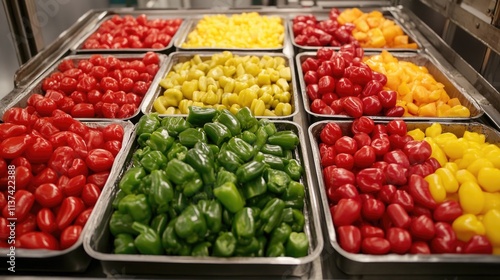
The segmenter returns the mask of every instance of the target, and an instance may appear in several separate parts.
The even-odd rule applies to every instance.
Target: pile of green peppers
[[[210,108],[190,107],[187,118],[173,117],[159,118],[155,113],[142,116],[136,127],[138,147],[132,157],[132,165],[123,175],[119,183],[119,190],[113,202],[114,211],[109,222],[109,228],[114,238],[114,254],[134,254],[231,257],[235,256],[258,257],[277,257],[281,256],[302,257],[308,255],[309,241],[304,231],[305,219],[303,212],[305,195],[305,187],[300,181],[304,171],[299,161],[293,157],[294,151],[299,143],[299,137],[292,131],[278,131],[274,123],[266,119],[256,119],[248,108],[241,109],[235,116],[227,110],[217,110]]]

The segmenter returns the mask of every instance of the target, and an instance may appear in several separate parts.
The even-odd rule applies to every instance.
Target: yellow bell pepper
[[[414,140],[416,140],[420,141],[424,139],[425,138],[425,134],[424,133],[421,129],[417,128],[407,132],[407,135],[411,136]]]
[[[477,177],[479,185],[486,191],[489,192],[499,192],[500,190],[500,169],[489,166],[487,167],[483,167],[478,171],[478,175]]]
[[[440,179],[446,192],[449,193],[454,193],[458,191],[459,187],[458,181],[453,173],[453,171],[445,167],[441,167],[436,170],[435,173]]]
[[[500,192],[491,193],[489,192],[483,192],[485,200],[483,210],[482,208],[481,214],[485,214],[490,210],[495,209],[499,211],[500,211]]]
[[[423,179],[428,182],[429,186],[429,190],[431,194],[431,195],[436,202],[439,203],[443,202],[446,198],[446,190],[444,186],[443,182],[440,177],[440,176],[434,173],[427,176]]]
[[[425,131],[425,135],[428,137],[435,137],[441,134],[442,132],[442,128],[440,124],[438,123],[433,123],[431,126],[427,127]]]
[[[462,241],[467,242],[475,235],[484,235],[486,232],[485,227],[482,222],[478,220],[476,216],[472,214],[464,214],[453,220],[452,227],[457,236],[458,239]]]
[[[488,238],[488,239],[494,247],[500,247],[500,210],[495,209],[491,209],[493,210],[490,210],[484,215],[482,223],[484,224],[485,229],[485,233]]]
[[[458,192],[460,204],[462,208],[464,213],[477,214],[481,213],[484,206],[484,196],[483,192],[477,183],[472,181],[468,181],[461,184]]]

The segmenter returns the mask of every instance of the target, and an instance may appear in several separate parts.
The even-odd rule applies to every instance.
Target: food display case
[[[15,174],[17,166],[30,171],[29,180],[55,186],[65,184],[64,196],[80,198],[82,191],[67,190],[71,178],[104,173],[92,160],[99,162],[99,157],[89,158],[86,144],[104,155],[115,153],[108,172],[89,211],[73,245],[62,250],[28,249],[31,243],[23,239],[24,248],[8,247],[8,240],[17,238],[16,231],[1,231],[0,266],[3,280],[20,277],[121,278],[214,278],[371,279],[499,279],[500,242],[500,188],[494,182],[500,173],[500,96],[496,69],[500,54],[499,1],[489,1],[487,14],[478,15],[477,9],[485,8],[466,1],[304,1],[276,1],[275,6],[219,7],[204,9],[189,7],[158,7],[151,3],[135,8],[114,7],[85,11],[75,23],[42,50],[21,65],[13,78],[14,89],[1,100],[0,114],[5,131],[0,136],[1,162],[5,167],[1,223],[7,224],[15,191],[10,196],[7,184],[28,180]],[[280,169],[289,179],[293,176],[284,168],[292,161],[300,163],[302,171],[294,180],[305,189],[297,201],[286,201],[284,191],[248,195],[243,189],[251,179],[232,184],[250,205],[252,235],[245,239],[238,236],[240,229],[232,223],[237,211],[225,209],[226,234],[237,236],[240,249],[258,242],[261,249],[231,257],[214,256],[213,249],[220,236],[204,229],[203,244],[186,236],[178,249],[161,248],[159,257],[137,249],[133,238],[147,240],[143,231],[127,229],[119,242],[109,225],[115,211],[128,216],[134,225],[140,223],[126,206],[120,206],[122,182],[131,168],[144,168],[147,172],[134,179],[143,192],[153,184],[148,174],[155,169],[166,169],[167,163],[142,166],[142,156],[155,150],[167,161],[184,161],[184,153],[196,147],[192,139],[183,141],[182,157],[166,154],[174,142],[160,145],[158,137],[170,138],[188,129],[201,134],[225,134],[219,138],[204,137],[208,165],[213,165],[228,139],[238,138],[252,149],[253,156],[237,160],[231,172],[242,175],[241,166],[251,161],[263,163],[260,180],[269,186],[268,170]],[[241,18],[224,25],[223,19],[211,28],[196,26],[209,15],[218,20],[240,14],[279,19],[279,45],[271,46],[254,45],[265,31],[225,35],[246,42],[245,46],[221,47],[212,42],[186,45],[194,30],[214,35],[243,23]],[[289,253],[290,233],[281,242],[277,256],[269,249],[279,224],[288,229],[294,217],[281,215],[264,227],[262,209],[271,201],[284,199],[289,213],[300,213],[308,248],[298,258]],[[60,221],[60,206],[40,203],[34,184],[29,181],[16,191],[33,192],[29,213],[32,229],[51,242],[74,221],[56,222],[56,228],[43,227],[42,209]],[[42,161],[24,151],[36,141],[57,149],[71,146],[71,163],[54,164],[65,156],[48,156]],[[262,151],[263,144],[278,149],[269,139],[284,130],[293,132],[299,144],[283,143],[290,151]],[[399,47],[360,47],[357,40],[372,36],[401,41]],[[431,175],[448,165],[446,173],[466,170],[454,178],[455,191]],[[460,213],[450,218],[436,217],[437,207],[448,200],[459,205]],[[66,100],[92,108],[92,116],[82,115],[62,105],[58,90],[67,95]],[[384,73],[373,74],[366,61],[376,55],[383,57],[387,53]],[[233,127],[214,132],[204,127],[211,122],[221,127],[220,113],[233,115]],[[223,201],[198,185],[196,195],[190,194],[186,200],[198,202],[208,197],[227,207]],[[186,208],[162,211],[174,228],[171,236],[176,237],[177,220]],[[432,236],[423,235],[412,226],[417,217],[431,222]],[[380,202],[384,211],[375,217],[361,208],[367,200]],[[463,33],[485,52],[470,56],[464,50]],[[238,114],[246,106],[256,123],[243,129]],[[343,30],[338,32],[337,16],[351,8],[363,16],[361,21],[346,15],[342,20]],[[382,186],[404,193],[411,203],[380,194]],[[111,124],[122,126],[122,141],[118,147],[116,140],[104,127]],[[177,132],[168,127],[168,119],[185,120],[193,120]],[[404,173],[404,180],[396,184],[386,168],[391,165]],[[350,217],[339,218],[340,199],[357,206],[347,211]],[[405,250],[387,230],[397,228],[400,238],[410,237]],[[122,240],[128,240],[129,254],[112,253]],[[179,207],[186,187],[179,182],[174,191]],[[424,190],[416,194],[409,180],[417,175]],[[119,112],[125,103],[134,103],[135,111],[123,117]],[[37,173],[50,168],[58,171],[44,182]],[[400,159],[385,159],[388,151],[406,155],[407,165]],[[364,172],[383,178],[380,184],[359,177]],[[145,199],[156,212],[160,202],[152,194]],[[404,223],[387,209],[403,208]],[[410,77],[424,77],[426,83],[408,86]],[[341,168],[344,176],[333,178],[324,171]],[[468,195],[478,195],[480,202],[460,203]],[[393,92],[386,85],[389,76],[398,78]],[[251,199],[259,195],[271,197],[262,205]],[[90,76],[91,85],[84,93],[80,82]],[[238,65],[226,58],[228,52],[244,62]],[[112,103],[115,113],[103,115],[102,109]],[[410,154],[413,148],[429,154],[423,158]],[[200,176],[210,189],[222,186]],[[153,236],[164,235],[168,222],[161,226]],[[73,165],[92,165],[79,174]],[[357,153],[369,146],[372,158]],[[380,230],[376,233],[360,230],[364,225]],[[89,133],[84,126],[101,131],[101,135]],[[404,71],[397,68],[397,60],[409,67]],[[216,110],[202,113],[199,104]],[[218,162],[216,173],[229,168]],[[356,192],[334,192],[341,186]],[[23,142],[12,149],[13,138]],[[321,42],[305,38],[323,36]],[[264,232],[271,242],[255,234]],[[343,81],[351,82],[348,94]],[[189,115],[197,110],[198,121]],[[30,226],[25,217],[22,230]],[[457,186],[466,185],[462,194]],[[275,163],[263,153],[279,160]],[[99,33],[103,25],[108,33]],[[380,245],[367,244],[367,239]],[[127,195],[138,194],[129,189]]]

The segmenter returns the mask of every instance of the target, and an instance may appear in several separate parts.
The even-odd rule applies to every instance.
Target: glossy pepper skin
[[[232,231],[236,238],[239,244],[248,244],[255,235],[255,223],[252,211],[252,208],[246,207],[240,210],[235,214],[232,225]]]
[[[303,232],[298,233],[293,231],[290,235],[288,240],[286,244],[286,251],[287,255],[298,258],[301,257],[306,256],[308,252],[309,244],[307,237]]]
[[[152,217],[152,213],[150,205],[145,194],[128,194],[119,202],[118,207],[118,211],[123,214],[128,214],[132,217],[134,221],[144,224],[149,224],[149,222]]]
[[[230,232],[222,232],[217,238],[214,244],[214,256],[223,257],[228,257],[233,255],[236,247],[236,239],[232,233]]]
[[[124,214],[117,211],[115,211],[112,215],[109,223],[109,227],[111,232],[113,236],[116,236],[121,233],[131,234],[132,235],[136,234],[135,230],[132,227],[132,223],[134,222],[134,218],[130,215],[128,214]]]
[[[196,148],[192,148],[186,153],[185,162],[190,165],[200,174],[204,184],[208,185],[212,185],[215,181],[216,177],[215,176],[215,168],[214,164],[213,159],[211,159],[209,154],[200,149]]]
[[[141,181],[141,179],[145,177],[146,175],[144,168],[143,168],[139,166],[129,169],[122,177],[122,178],[119,183],[119,187],[122,191],[123,193],[128,194],[136,193],[136,192],[140,185]]]
[[[197,173],[196,172],[194,168],[190,165],[180,160],[176,159],[171,159],[173,160],[169,161],[167,165],[165,170],[169,179],[174,183],[178,185],[180,185],[187,181],[191,180]]]
[[[199,128],[189,128],[178,134],[179,143],[188,148],[193,148],[196,143],[200,141],[206,143],[207,143],[207,137],[206,133],[203,129]]]
[[[264,232],[269,233],[278,225],[282,217],[283,211],[285,207],[285,203],[281,199],[277,198],[273,198],[268,202],[262,210],[260,214],[260,218],[263,222],[263,228]]]
[[[278,194],[282,194],[285,190],[291,181],[291,179],[286,172],[279,170],[271,169],[267,169],[265,173],[265,176],[267,184],[268,190],[273,193]]]
[[[244,196],[247,199],[258,196],[267,192],[267,184],[265,179],[261,176],[260,176],[256,178],[243,184],[243,186],[241,189]]]
[[[232,137],[240,134],[242,130],[241,124],[238,118],[234,115],[228,110],[224,109],[219,112],[219,113],[214,119],[214,121],[220,123],[226,127],[230,132]]]
[[[274,145],[278,145],[285,149],[291,150],[296,148],[300,141],[298,137],[294,132],[290,131],[279,131],[273,135],[269,136],[268,141],[269,143]]]
[[[241,166],[236,170],[236,174],[239,180],[240,181],[244,183],[248,182],[262,175],[266,169],[266,164],[263,162],[253,160],[251,161],[246,163]]]
[[[284,171],[290,176],[292,180],[296,181],[300,180],[301,177],[304,172],[304,170],[302,166],[296,159],[290,159],[286,165]]]
[[[152,150],[156,150],[161,152],[163,154],[173,145],[174,141],[175,141],[173,137],[171,137],[167,129],[163,127],[161,127],[152,133],[151,133],[148,140],[146,140],[146,145],[150,147]]]
[[[232,137],[231,133],[229,129],[224,125],[220,123],[216,122],[210,122],[204,124],[203,128],[207,136],[210,141],[218,146],[222,143],[226,141]]]
[[[134,237],[130,234],[125,233],[121,233],[117,235],[116,236],[114,240],[114,248],[113,252],[116,254],[137,254],[138,252],[135,246],[134,241]]]
[[[151,186],[149,194],[149,201],[155,205],[157,213],[166,213],[169,207],[169,203],[174,197],[174,188],[169,180],[167,173],[163,170],[153,170],[150,175],[151,177]]]
[[[248,161],[254,156],[255,150],[253,147],[242,139],[241,138],[233,137],[227,143],[227,144],[226,148],[236,154],[243,162],[247,162]]]
[[[254,158],[254,160],[263,162],[267,164],[270,168],[280,170],[284,170],[285,166],[284,162],[282,158],[274,155],[262,153],[263,152],[258,152]]]
[[[175,231],[178,236],[185,239],[187,243],[191,244],[195,243],[199,241],[204,237],[207,232],[207,224],[205,219],[203,215],[198,206],[194,205],[189,205],[177,218],[175,225]]]
[[[144,133],[149,133],[149,134],[153,133],[156,129],[158,129],[160,125],[160,121],[158,117],[158,114],[152,113],[154,114],[150,114],[142,116],[139,120],[136,127],[137,133],[139,136]]]
[[[175,225],[178,219],[174,218],[176,219],[171,220],[164,231],[161,238],[161,243],[164,250],[169,254],[174,254],[178,255],[185,256],[191,255],[191,246],[185,242],[177,235],[175,229]]]
[[[206,123],[211,122],[217,114],[217,110],[216,110],[212,108],[208,108],[193,106],[191,106],[187,109],[189,109],[188,118],[187,116],[187,121],[193,125],[202,126]]]
[[[161,126],[168,131],[169,135],[173,137],[177,137],[180,133],[188,128],[192,127],[190,123],[185,120],[184,118],[172,117],[165,117],[165,118],[161,120]]]
[[[252,115],[250,108],[246,107],[245,107],[241,109],[236,113],[236,117],[239,121],[241,125],[242,129],[248,129],[252,127],[258,123],[257,119],[255,119]]]
[[[134,244],[138,251],[142,254],[155,255],[159,255],[163,254],[163,248],[161,244],[161,239],[157,232],[151,228],[146,225],[136,222],[134,222],[131,227],[139,233],[135,239]]]
[[[229,171],[234,172],[244,163],[242,159],[235,153],[228,149],[226,145],[223,145],[217,157],[217,160],[221,166],[222,166]]]

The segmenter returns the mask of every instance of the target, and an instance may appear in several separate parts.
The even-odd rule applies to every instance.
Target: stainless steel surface
[[[388,275],[407,274],[451,274],[456,275],[469,274],[478,275],[498,273],[498,267],[500,263],[500,256],[486,255],[434,254],[427,255],[415,254],[393,254],[381,255],[355,254],[347,252],[340,247],[336,239],[335,227],[333,223],[325,188],[319,154],[320,132],[327,123],[334,122],[340,126],[344,135],[353,135],[350,131],[351,121],[336,121],[327,120],[314,123],[307,131],[311,144],[313,159],[317,177],[319,189],[330,245],[334,250],[335,262],[341,270],[351,275],[366,275],[383,274]],[[464,131],[476,132],[485,134],[487,142],[498,144],[500,140],[500,132],[482,124],[474,122],[460,123],[440,122],[444,132],[450,132],[462,138]],[[416,122],[406,121],[408,130],[419,128],[423,130],[431,125],[431,122]],[[384,123],[377,120],[376,123]]]
[[[416,52],[422,49],[422,47],[418,40],[417,36],[410,30],[400,23],[393,17],[392,12],[395,8],[393,7],[363,7],[359,8],[364,12],[381,11],[385,18],[394,21],[396,25],[400,26],[406,36],[407,34],[409,38],[409,43],[416,43],[418,47],[417,49],[401,48],[363,48],[365,52],[374,51],[380,51],[383,49],[390,51],[395,51]],[[316,51],[322,47],[310,46],[305,46],[297,44],[294,39],[295,37],[293,30],[293,18],[298,15],[302,14],[299,12],[290,15],[290,19],[288,21],[288,31],[290,40],[297,51],[297,52],[310,51]],[[318,20],[324,20],[328,19],[328,14],[329,10],[325,10],[321,12],[312,13],[314,14]],[[340,49],[340,47],[335,47],[325,46],[336,50]],[[342,12],[345,9],[341,9]]]
[[[451,98],[458,98],[463,106],[467,107],[470,111],[471,115],[470,118],[446,117],[404,117],[404,119],[413,120],[421,120],[446,121],[476,119],[480,117],[484,113],[481,108],[471,96],[469,92],[465,90],[461,84],[458,84],[454,78],[450,68],[443,67],[440,62],[429,55],[425,53],[416,53],[390,52],[394,57],[401,61],[408,61],[420,66],[424,66],[428,69],[430,74],[434,77],[436,81],[444,84],[444,88],[450,97]],[[299,74],[299,82],[305,109],[308,114],[317,118],[330,118],[351,119],[353,118],[345,115],[327,115],[314,113],[310,109],[310,102],[306,92],[306,86],[304,81],[303,74]],[[304,52],[306,53],[301,53],[296,56],[296,62],[298,70],[298,73],[302,73],[301,63],[306,59],[310,57],[315,57],[316,53],[314,52]],[[375,120],[389,120],[393,117],[377,116],[370,117]],[[364,55],[368,57],[380,53],[370,52],[366,52]]]
[[[12,91],[3,99],[4,101],[0,106],[0,120],[5,112],[5,111],[12,107],[18,106],[25,107],[28,99],[32,94],[37,93],[44,95],[45,93],[42,89],[42,83],[45,78],[58,71],[57,68],[61,61],[68,59],[72,60],[76,63],[81,60],[90,58],[92,54],[83,54],[79,55],[73,55],[64,57],[51,65],[44,73],[39,75],[34,81],[25,88],[17,88]],[[147,92],[144,96],[141,104],[133,115],[129,117],[120,119],[116,117],[116,120],[127,120],[132,119],[140,113],[141,106],[150,94],[151,96],[156,88],[153,86],[159,83],[162,74],[165,70],[167,63],[168,57],[162,54],[158,54],[160,59],[158,72],[153,79]],[[144,54],[111,54],[116,58],[130,60],[143,58]],[[81,121],[108,121],[111,119],[103,118],[75,118]]]
[[[9,25],[7,11],[4,4],[8,0],[3,0],[0,6],[0,34],[3,34],[2,39],[0,42],[0,49],[2,50],[2,54],[0,57],[0,99],[7,95],[14,87],[14,74],[16,70],[20,64],[17,58],[17,50],[14,39],[11,36],[13,35],[9,29]]]
[[[287,35],[287,21],[285,17],[281,17],[284,28],[283,33],[283,39],[282,46],[277,47],[263,48],[249,48],[227,47],[211,47],[207,46],[199,47],[184,47],[183,44],[187,41],[189,33],[195,30],[197,25],[201,18],[202,17],[191,18],[182,32],[175,40],[174,45],[178,51],[222,51],[226,50],[235,51],[254,51],[252,52],[261,51],[268,51],[266,52],[274,51],[278,51],[283,52],[283,49],[288,40],[290,40]],[[264,16],[273,16],[272,15],[261,15]]]
[[[253,55],[259,57],[267,56],[276,57],[283,57],[287,62],[287,66],[289,66],[292,74],[292,81],[289,83],[292,90],[291,94],[293,99],[291,101],[293,108],[291,115],[270,117],[264,116],[258,116],[258,118],[281,119],[292,119],[295,115],[299,113],[298,105],[299,101],[298,100],[299,98],[296,80],[294,74],[295,72],[293,60],[288,56],[282,53],[249,52],[236,52],[236,51],[231,54],[241,56]],[[182,63],[191,59],[195,56],[195,53],[190,52],[175,52],[170,54],[168,64],[162,78],[166,76],[177,63]],[[145,114],[155,112],[153,105],[155,99],[166,90],[164,89],[157,82],[154,94],[147,94],[147,100],[143,101],[143,105],[141,107],[141,111]],[[202,60],[206,60],[210,59],[212,55],[221,52],[211,52],[205,51],[205,52],[196,52],[200,56]],[[180,114],[174,115],[160,114],[160,116],[187,116],[187,114]]]
[[[309,238],[310,246],[308,255],[302,258],[282,257],[234,257],[230,258],[177,256],[129,255],[112,254],[111,249],[112,240],[108,225],[113,209],[111,202],[115,196],[118,189],[118,183],[122,176],[117,177],[114,185],[104,197],[107,201],[100,204],[93,219],[88,221],[90,234],[85,236],[84,243],[85,251],[92,257],[101,261],[104,273],[110,276],[115,272],[119,272],[121,277],[137,275],[173,275],[196,276],[200,275],[223,276],[299,276],[303,276],[307,279],[311,272],[312,263],[320,257],[324,244],[320,220],[318,197],[316,187],[312,185],[310,178],[313,176],[307,167],[301,181],[306,188],[306,195],[304,208],[305,224],[304,230]],[[303,166],[310,166],[307,148],[303,129],[296,124],[288,121],[274,121],[278,131],[287,130],[294,131],[299,137],[300,143],[295,152],[294,157],[300,161]],[[121,175],[130,166],[132,154],[137,147],[136,143],[131,148],[126,161],[122,168]]]
[[[73,52],[80,53],[111,53],[109,54],[118,53],[144,52],[151,51],[165,53],[167,53],[173,50],[174,41],[176,40],[178,36],[182,33],[188,19],[177,15],[151,15],[146,11],[129,11],[131,12],[126,12],[110,13],[104,17],[88,31],[85,35],[81,37],[71,49]],[[142,14],[146,14],[149,19],[170,19],[179,18],[183,19],[183,23],[179,27],[177,31],[172,38],[169,44],[163,48],[159,49],[147,48],[137,48],[115,49],[82,49],[84,43],[88,37],[98,30],[102,23],[116,15],[122,16],[129,15],[136,17]]]
[[[83,250],[83,243],[84,237],[88,234],[90,229],[88,221],[75,244],[64,250],[37,250],[17,248],[15,250],[16,271],[33,271],[56,272],[82,272],[86,270],[91,261],[91,257]],[[109,193],[108,189],[111,189],[124,163],[131,144],[131,138],[134,131],[134,126],[131,122],[119,121],[111,122],[84,122],[87,127],[96,128],[104,127],[110,124],[115,123],[121,125],[124,130],[124,134],[122,142],[122,147],[116,157],[105,185],[102,190],[101,195],[98,199],[93,211],[89,217],[89,221],[95,216],[102,204],[107,202],[107,198],[102,194]],[[8,254],[9,250],[4,248],[0,248],[0,261],[4,266],[9,260]]]

